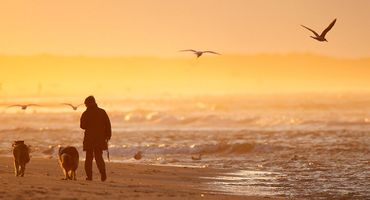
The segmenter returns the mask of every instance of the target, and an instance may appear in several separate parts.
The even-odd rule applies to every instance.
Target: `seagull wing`
[[[303,25],[300,25],[303,27],[307,29],[313,33],[314,33],[316,37],[320,37],[320,35],[318,33],[311,29]]]
[[[36,106],[41,107],[41,105],[35,104],[28,104],[25,106],[29,107],[32,106]]]
[[[79,104],[75,106],[74,105],[73,109],[76,110],[81,106],[84,104]]]
[[[27,106],[40,106],[42,105],[36,104],[27,104]]]
[[[336,22],[337,19],[334,19],[333,21],[321,34],[322,37],[326,37],[325,36],[332,28]]]
[[[222,54],[212,51],[205,51],[202,53],[208,53],[220,55]]]
[[[17,104],[15,105],[11,105],[7,106],[7,108],[16,107],[22,107],[24,105]]]
[[[192,49],[187,49],[185,50],[180,50],[180,52],[192,52],[197,53],[197,51]]]
[[[73,104],[67,103],[62,103],[60,104],[68,106],[74,109],[75,107]],[[79,106],[79,105],[76,107],[76,108]],[[80,105],[81,105],[81,104],[80,103]]]

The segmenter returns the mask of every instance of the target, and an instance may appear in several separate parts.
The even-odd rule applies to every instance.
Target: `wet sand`
[[[220,194],[208,187],[206,182],[211,180],[200,177],[214,177],[223,174],[224,170],[199,168],[157,166],[138,164],[107,163],[107,169],[108,179],[105,183],[100,181],[100,177],[94,165],[94,181],[85,181],[85,175],[83,169],[83,162],[81,162],[77,173],[77,181],[70,181],[60,180],[64,177],[56,159],[50,159],[32,158],[30,163],[27,165],[25,177],[15,177],[13,170],[13,159],[6,157],[0,157],[0,199],[61,199],[65,200],[82,199],[101,199],[105,198],[110,199],[222,199],[226,200],[231,199],[235,200],[244,199],[276,199],[276,197],[263,197],[241,196],[229,194]]]

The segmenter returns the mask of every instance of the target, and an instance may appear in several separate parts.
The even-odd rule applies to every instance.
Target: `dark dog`
[[[20,176],[23,177],[25,172],[25,168],[26,164],[30,161],[29,151],[29,147],[23,143],[25,142],[23,141],[14,141],[12,145],[13,149],[14,162],[15,174],[16,176]]]
[[[60,147],[58,152],[59,162],[61,166],[65,176],[66,177],[62,180],[76,180],[76,171],[78,167],[79,161],[79,154],[76,148],[71,146],[66,146],[68,147]]]

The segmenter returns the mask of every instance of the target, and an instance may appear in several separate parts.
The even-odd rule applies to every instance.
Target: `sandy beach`
[[[13,159],[8,157],[0,157],[0,199],[61,199],[65,200],[80,199],[101,199],[105,198],[110,199],[226,199],[266,199],[270,197],[239,196],[230,194],[220,194],[210,188],[205,187],[208,180],[200,177],[207,177],[218,176],[223,171],[215,169],[159,166],[137,164],[107,163],[108,179],[106,182],[101,182],[100,177],[94,165],[94,180],[90,182],[84,180],[85,176],[83,170],[83,162],[80,162],[77,177],[78,181],[70,181],[60,180],[64,177],[56,159],[48,159],[34,158],[27,166],[25,177],[15,177],[13,171]]]

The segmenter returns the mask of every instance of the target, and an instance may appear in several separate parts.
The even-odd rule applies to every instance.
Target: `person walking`
[[[105,164],[103,157],[102,158],[103,151],[108,149],[108,142],[111,138],[111,125],[110,120],[107,114],[104,109],[99,108],[93,96],[90,96],[85,99],[84,103],[87,109],[83,113],[80,120],[80,126],[84,131],[83,149],[86,153],[85,165],[86,179],[90,181],[93,179],[92,174],[92,164],[94,157],[101,176],[101,181],[105,181],[107,178]]]

